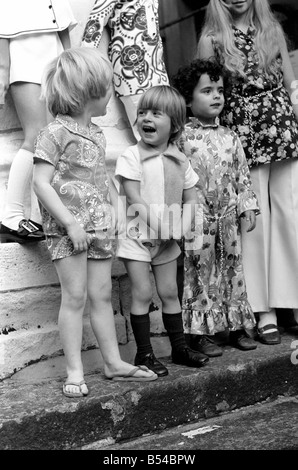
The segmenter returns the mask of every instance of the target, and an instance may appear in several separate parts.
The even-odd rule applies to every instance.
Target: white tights
[[[32,187],[33,165],[33,153],[27,150],[21,148],[14,157],[9,174],[6,200],[5,213],[1,223],[13,230],[17,230],[20,221],[25,218],[29,218],[38,223],[41,223],[41,218],[37,199]]]

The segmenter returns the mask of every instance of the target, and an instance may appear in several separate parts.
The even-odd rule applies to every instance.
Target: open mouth
[[[146,133],[153,133],[155,132],[155,128],[151,126],[147,125],[143,125],[142,130]]]

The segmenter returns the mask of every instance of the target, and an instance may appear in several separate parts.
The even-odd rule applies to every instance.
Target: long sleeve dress
[[[188,157],[199,178],[196,185],[197,193],[197,212],[191,234],[184,242],[184,284],[182,306],[185,333],[212,335],[228,328],[232,330],[254,328],[255,320],[250,304],[247,299],[246,286],[243,272],[241,243],[240,218],[247,209],[259,212],[258,202],[251,186],[250,175],[243,148],[237,134],[229,129],[218,124],[203,126],[197,118],[192,118],[191,123],[187,125],[181,143],[181,148]]]

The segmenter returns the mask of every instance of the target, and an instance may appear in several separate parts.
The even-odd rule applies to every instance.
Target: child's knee
[[[162,301],[172,301],[177,299],[178,295],[178,288],[176,283],[172,283],[170,284],[166,284],[158,288],[158,294]]]
[[[148,304],[152,301],[152,294],[153,296],[152,288],[151,284],[145,284],[140,287],[136,288],[132,287],[132,296],[134,300],[140,302]]]

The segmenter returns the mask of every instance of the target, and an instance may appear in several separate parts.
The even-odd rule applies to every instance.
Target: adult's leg
[[[136,141],[140,140],[140,136],[138,132],[136,123],[137,115],[137,106],[141,95],[139,94],[135,94],[137,95],[123,96],[120,99],[124,106],[126,113],[127,116]]]
[[[269,294],[269,260],[271,240],[271,215],[269,189],[270,181],[271,167],[268,163],[251,169],[252,186],[257,196],[261,212],[257,217],[257,221],[256,228],[250,232],[246,232],[246,223],[242,220],[242,230],[243,266],[247,289],[248,300],[258,320],[259,339],[266,344],[276,344],[280,342],[279,334],[277,328],[277,319],[275,309],[270,305]]]
[[[61,286],[61,303],[58,321],[59,332],[66,361],[67,382],[72,383],[79,383],[84,380],[83,366],[81,356],[82,332],[83,325],[82,320],[85,305],[87,296],[87,269],[86,252],[77,255],[68,257],[54,262]],[[66,392],[71,393],[79,393],[78,386],[71,385],[66,385]],[[81,390],[84,393],[89,393],[85,384]]]
[[[241,219],[242,254],[243,252],[243,267],[247,290],[248,300],[252,308],[254,313],[261,312],[269,312],[269,294],[268,290],[269,282],[269,260],[270,238],[270,206],[268,189],[270,172],[270,165],[267,164],[254,167],[250,170],[253,189],[257,196],[261,212],[257,217],[256,228],[250,232],[246,232],[247,224],[245,220]]]
[[[276,162],[272,164],[270,179],[271,222],[270,270],[269,277],[269,296],[271,306],[279,308],[298,308],[298,198],[298,192],[297,188],[298,174],[298,159],[293,159],[281,162]]]
[[[41,88],[39,84],[20,82],[16,82],[11,85],[11,92],[14,103],[24,134],[24,140],[21,147],[15,156],[12,163],[9,174],[5,215],[2,221],[3,225],[13,230],[17,230],[21,220],[25,218],[25,200],[32,197],[31,204],[31,214],[28,218],[32,218],[36,222],[40,224],[41,220],[36,195],[32,196],[31,185],[33,170],[33,162],[34,142],[40,129],[47,124],[49,115],[46,111],[45,104],[40,99],[40,94]]]

